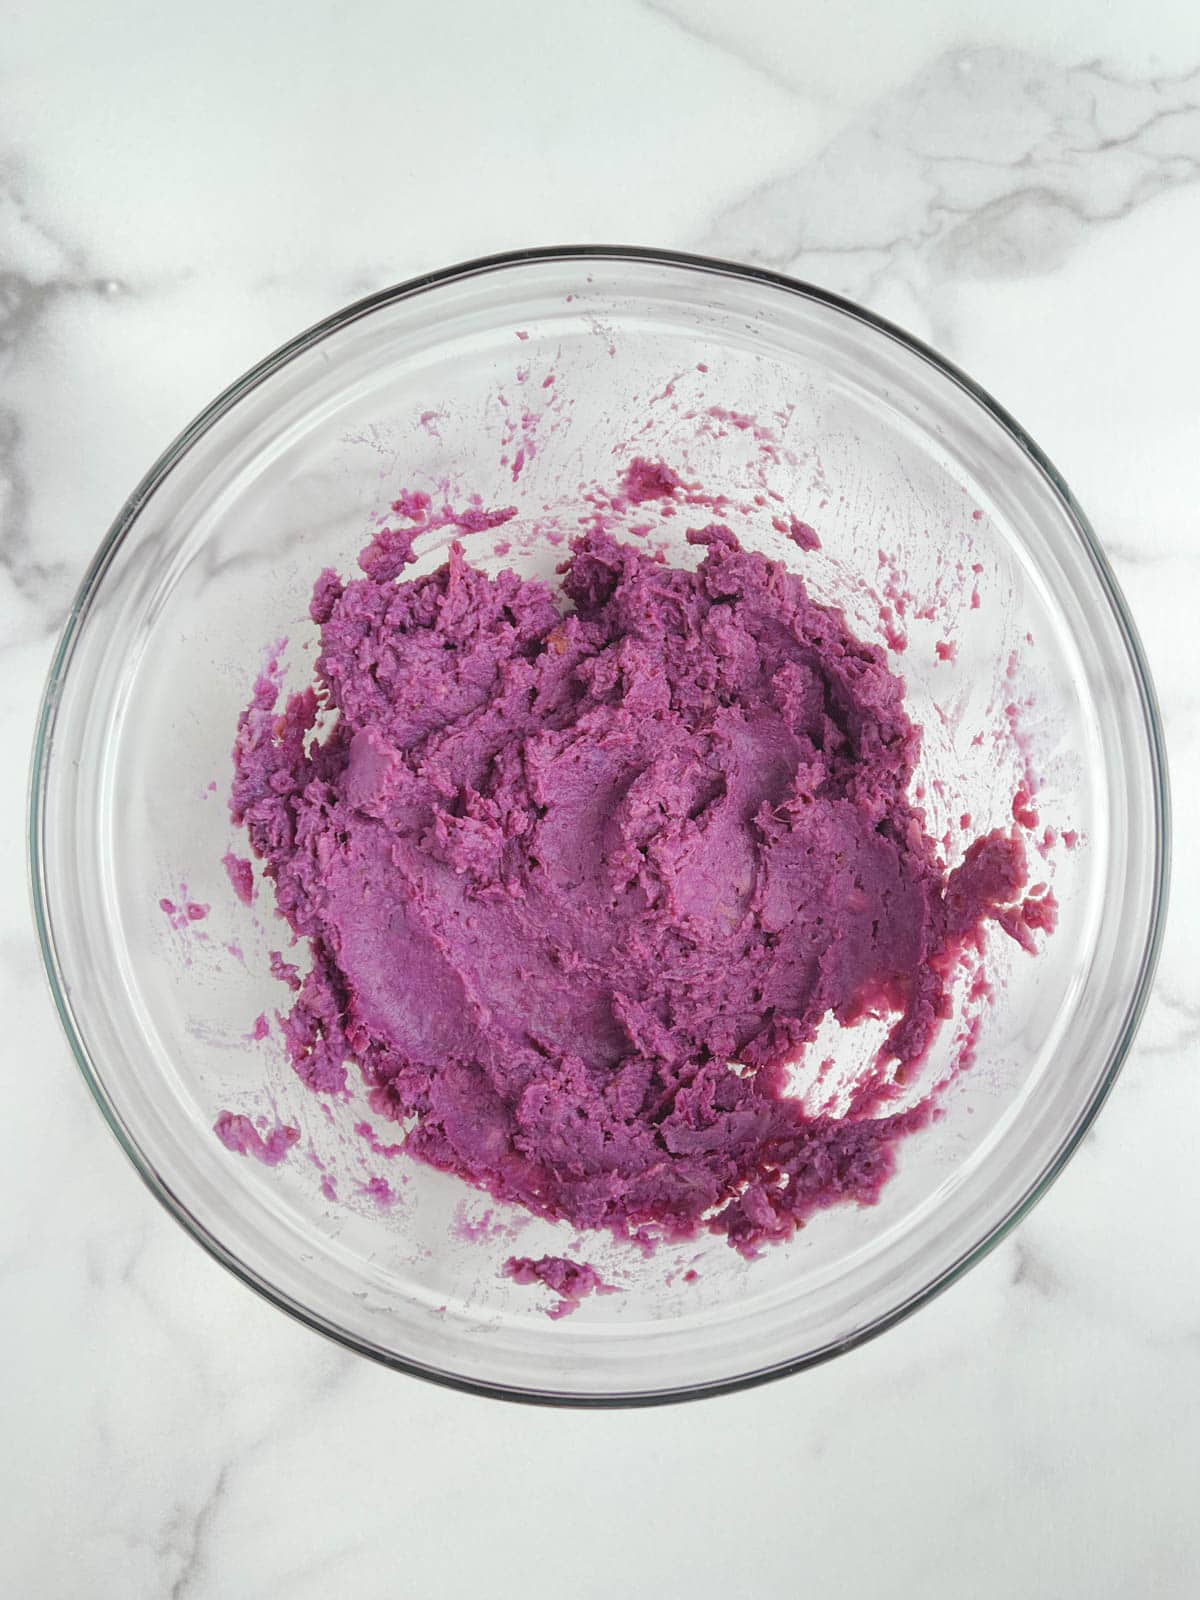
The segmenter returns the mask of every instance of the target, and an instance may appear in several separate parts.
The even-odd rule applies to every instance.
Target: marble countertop
[[[0,1534],[5,1590],[34,1600],[486,1596],[734,1595],[1191,1597],[1200,1591],[1200,1281],[1193,1222],[1200,1209],[1197,941],[1200,860],[1189,823],[1200,766],[1200,693],[1193,661],[1200,576],[1200,299],[1200,37],[1193,0],[1101,8],[1085,0],[833,6],[686,0],[384,6],[211,2],[202,8],[46,0],[7,11],[0,54],[0,705],[7,765],[0,935],[5,1113],[0,1248],[3,1371]],[[1021,418],[1063,471],[1092,517],[1140,624],[1162,696],[1178,821],[1173,912],[1154,997],[1115,1094],[1068,1171],[1020,1229],[950,1292],[885,1337],[819,1370],[739,1396],[666,1410],[594,1415],[515,1408],[438,1390],[340,1352],[260,1302],[197,1249],[151,1199],[100,1120],[79,1081],[42,986],[24,890],[23,772],[41,680],[76,583],[104,528],[149,461],[216,390],[294,331],[363,292],[480,252],[558,240],[657,243],[767,263],[866,302],[948,353]]]

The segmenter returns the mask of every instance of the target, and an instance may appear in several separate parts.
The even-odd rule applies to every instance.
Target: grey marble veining
[[[700,244],[716,253],[739,255],[829,286],[868,304],[902,298],[920,308],[928,338],[952,354],[966,336],[956,323],[955,285],[962,280],[1034,279],[1055,273],[1103,227],[1118,223],[1162,192],[1194,184],[1200,176],[1200,69],[1150,81],[1125,78],[1095,63],[1063,67],[1026,52],[993,48],[951,50],[859,116],[796,172],[752,191],[719,214]]]

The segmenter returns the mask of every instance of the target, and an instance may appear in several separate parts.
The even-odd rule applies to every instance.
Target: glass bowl
[[[37,736],[30,812],[36,922],[56,1003],[83,1073],[105,1117],[153,1193],[211,1254],[280,1307],[351,1348],[411,1373],[497,1396],[590,1404],[649,1402],[728,1389],[812,1365],[890,1326],[960,1275],[1020,1218],[1062,1168],[1110,1089],[1146,998],[1163,919],[1168,842],[1165,764],[1152,687],[1131,620],[1094,536],[1062,480],[1019,426],[970,380],[896,328],[836,297],[767,272],[659,251],[586,246],[493,256],[362,299],[294,340],[229,387],[171,446],[130,497],[86,575],[53,663]],[[269,649],[282,639],[289,685],[309,680],[315,631],[306,611],[315,574],[327,564],[345,572],[402,487],[517,508],[515,520],[469,542],[478,565],[551,575],[583,494],[615,481],[631,453],[666,462],[717,493],[743,542],[792,565],[866,637],[889,640],[926,747],[917,777],[934,832],[954,858],[963,811],[976,831],[1010,823],[1013,792],[1033,789],[1045,864],[1030,856],[1059,901],[1059,928],[1032,957],[994,929],[985,957],[995,999],[945,1025],[918,1091],[947,1076],[940,1117],[898,1145],[898,1169],[874,1207],[836,1206],[751,1262],[714,1236],[653,1254],[514,1213],[453,1178],[396,1155],[363,1101],[321,1101],[294,1077],[271,1017],[287,1002],[268,953],[289,948],[266,891],[250,909],[233,894],[221,857],[239,846],[226,806],[234,726]],[[619,1289],[553,1321],[551,1297],[501,1274],[511,1254],[582,1254]],[[221,1110],[300,1130],[287,1159],[273,1167],[228,1150],[212,1132]],[[821,1044],[847,1073],[873,1042],[868,1027],[833,1031]],[[673,559],[692,559],[679,519],[646,532]],[[452,529],[421,540],[417,573],[441,564]],[[781,510],[816,527],[821,549],[798,549]]]

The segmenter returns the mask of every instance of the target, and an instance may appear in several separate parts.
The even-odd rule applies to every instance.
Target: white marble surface
[[[891,5],[708,0],[289,4],[43,3],[7,8],[0,39],[0,697],[6,750],[0,936],[5,1104],[0,1216],[0,1568],[4,1592],[25,1597],[169,1597],[757,1595],[1190,1597],[1200,1592],[1200,1269],[1197,1265],[1200,991],[1195,978],[1200,861],[1190,823],[1200,763],[1195,614],[1200,585],[1200,310],[1200,28],[1193,0],[1101,7],[1087,0]],[[1167,720],[1179,826],[1171,930],[1143,1032],[1106,1112],[1068,1172],[1019,1232],[934,1305],[875,1343],[823,1369],[746,1395],[665,1411],[592,1415],[509,1407],[439,1391],[344,1355],[267,1307],[205,1257],[149,1198],[86,1098],[42,992],[23,883],[23,771],[41,679],[73,588],[104,527],[148,462],[215,390],[297,328],[365,291],[475,253],[566,238],[661,243],[762,261],[863,299],[943,348],[1021,417],[1071,481],[1102,535],[1144,633]]]

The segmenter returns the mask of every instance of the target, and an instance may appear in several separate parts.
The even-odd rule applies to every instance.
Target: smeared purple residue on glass
[[[425,491],[402,489],[396,500],[392,502],[392,509],[394,513],[413,521],[423,520],[431,508],[431,497]]]
[[[267,1166],[274,1167],[284,1160],[300,1136],[299,1129],[285,1124],[277,1124],[264,1139],[251,1118],[222,1109],[213,1126],[213,1130],[224,1146],[233,1153],[252,1157]]]
[[[208,904],[185,899],[178,903],[167,897],[162,897],[159,902],[159,907],[167,916],[172,927],[178,931],[184,930],[191,924],[204,919],[208,915],[211,908]],[[182,892],[186,897],[186,884],[182,888]]]
[[[372,1200],[381,1208],[388,1208],[395,1204],[398,1197],[386,1179],[379,1175],[372,1175],[366,1184],[359,1185],[359,1192]]]
[[[617,1286],[605,1283],[590,1264],[576,1262],[567,1258],[546,1255],[540,1258],[510,1257],[502,1268],[502,1274],[520,1285],[541,1284],[560,1296],[557,1304],[547,1309],[546,1315],[555,1321],[577,1310],[583,1297],[593,1293],[608,1294],[619,1292]]]
[[[227,875],[236,895],[241,902],[248,906],[253,902],[255,886],[252,864],[249,859],[238,856],[232,852],[227,852],[222,859]]]
[[[809,524],[792,515],[782,529],[801,550],[810,551],[821,548],[821,542],[818,534]],[[775,527],[781,527],[781,520],[776,520]]]
[[[393,1158],[402,1153],[404,1147],[402,1142],[390,1143],[385,1143],[379,1140],[370,1124],[364,1120],[355,1124],[354,1130],[357,1135],[366,1142],[372,1152],[388,1159]]]
[[[477,1218],[466,1217],[460,1206],[453,1225],[453,1231],[456,1236],[464,1241],[473,1243],[492,1236],[494,1212],[489,1207]]]
[[[634,504],[671,498],[680,487],[680,479],[672,469],[661,463],[652,463],[638,456],[631,461],[623,476],[621,489],[625,499]]]

